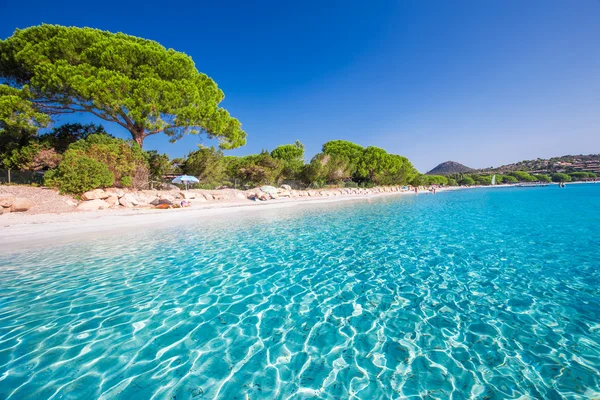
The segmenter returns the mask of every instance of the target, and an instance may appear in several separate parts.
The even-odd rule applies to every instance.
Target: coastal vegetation
[[[523,169],[501,172],[477,171],[455,162],[442,163],[427,174],[420,174],[407,158],[374,146],[364,146],[344,140],[332,140],[323,144],[321,151],[305,163],[304,145],[299,141],[241,157],[228,155],[226,151],[246,144],[246,134],[241,128],[241,123],[220,106],[225,96],[213,80],[198,70],[189,56],[146,39],[89,28],[68,27],[44,24],[17,31],[10,37],[0,41],[0,168],[44,173],[43,183],[59,189],[62,193],[80,194],[92,189],[112,186],[126,188],[145,188],[163,184],[167,177],[179,174],[193,175],[199,179],[198,188],[211,189],[222,187],[248,188],[257,186],[286,184],[304,188],[320,188],[325,186],[364,187],[395,185],[427,186],[432,185],[490,185],[495,174],[495,183],[540,182],[560,182],[594,179],[595,173],[581,171],[538,173]],[[145,137],[163,132],[174,141],[186,134],[202,133],[219,141],[217,146],[201,146],[182,158],[170,159],[168,155],[142,149]],[[130,141],[114,137],[98,124],[66,124],[50,129],[53,116],[68,113],[88,114],[125,128],[131,135]]]
[[[142,147],[145,137],[163,132],[175,141],[185,134],[202,132],[219,140],[221,149],[230,149],[242,146],[246,141],[246,134],[241,128],[241,123],[218,105],[224,100],[224,94],[212,79],[197,70],[193,61],[188,55],[164,47],[157,42],[119,33],[113,33],[90,28],[82,28],[43,24],[14,32],[7,40],[0,40],[0,76],[2,80],[0,87],[0,116],[16,128],[44,127],[48,125],[50,115],[70,113],[89,113],[99,118],[119,125],[129,131],[134,141]]]

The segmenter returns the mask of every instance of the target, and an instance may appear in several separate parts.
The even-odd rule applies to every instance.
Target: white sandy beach
[[[157,209],[125,209],[105,210],[89,212],[75,212],[56,214],[25,214],[13,213],[3,216],[0,220],[0,252],[8,252],[13,250],[47,245],[59,241],[75,241],[93,234],[127,231],[155,226],[166,226],[172,224],[179,224],[195,220],[239,213],[257,212],[301,205],[321,204],[345,201],[365,201],[376,197],[391,196],[414,195],[414,192],[385,192],[366,195],[353,195],[319,198],[305,198],[281,199],[264,202],[252,202],[244,200],[207,204],[197,204],[190,208],[161,210]],[[429,195],[424,192],[420,195]]]

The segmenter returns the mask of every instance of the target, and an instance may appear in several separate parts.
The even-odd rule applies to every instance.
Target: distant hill
[[[440,164],[425,174],[430,175],[447,175],[460,173],[464,173],[475,172],[475,170],[457,162],[453,161],[447,161]]]
[[[588,155],[569,155],[547,159],[526,160],[511,164],[509,164],[494,168],[486,168],[477,171],[483,173],[507,173],[517,171],[523,171],[533,173],[579,172],[579,171],[600,173],[600,154],[592,154]]]

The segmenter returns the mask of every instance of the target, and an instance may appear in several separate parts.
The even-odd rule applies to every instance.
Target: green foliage
[[[347,188],[357,188],[358,186],[359,185],[355,182],[351,181],[345,181],[344,183],[344,187]]]
[[[473,185],[475,184],[475,180],[469,176],[464,176],[463,178],[458,181],[459,185],[464,186],[468,186]]]
[[[343,140],[333,140],[327,142],[323,144],[322,148],[322,152],[329,155],[338,155],[346,157],[351,161],[357,161],[362,155],[364,148],[361,146],[351,142]]]
[[[458,181],[457,183],[456,179],[452,178],[448,178],[447,177],[448,181],[447,185],[450,186],[458,186]]]
[[[31,93],[27,87],[21,89],[11,87],[5,84],[0,84],[0,135],[6,129],[10,129],[27,132],[31,134],[35,134],[39,128],[46,127],[51,120],[45,113],[39,112],[35,106],[31,101]],[[0,41],[0,54],[4,55],[2,49],[2,41]],[[1,68],[0,70],[0,78],[4,78]],[[0,60],[0,69],[2,66],[3,56]]]
[[[523,182],[535,182],[537,179],[533,176],[526,172],[522,171],[515,171],[510,173],[509,174],[509,175],[515,177],[518,181]]]
[[[534,175],[534,176],[538,182],[542,182],[547,183],[551,182],[551,180],[550,176],[543,174],[536,174],[538,175]]]
[[[226,161],[227,169],[233,172],[235,178],[239,180],[243,185],[254,186],[268,184],[277,186],[283,177],[282,172],[285,164],[282,160],[272,157],[268,151],[263,151],[259,154],[241,157],[236,160],[230,159]]]
[[[471,177],[475,182],[476,184],[481,185],[491,185],[492,176],[488,175],[484,175],[472,174]]]
[[[553,182],[569,182],[571,181],[571,177],[569,175],[562,173],[555,173],[553,174],[552,174],[551,178]]]
[[[306,183],[311,184],[316,184],[320,186],[327,184],[337,183],[350,177],[352,172],[348,158],[342,155],[319,153],[314,156],[310,163],[305,166],[303,173],[303,177]]]
[[[185,54],[165,47],[156,42],[120,33],[116,34],[95,29],[43,24],[14,32],[7,40],[0,40],[0,78],[27,92],[37,105],[33,107],[19,96],[9,101],[22,103],[9,105],[8,108],[22,114],[76,112],[91,113],[104,120],[117,123],[129,131],[136,142],[141,146],[145,137],[162,131],[176,140],[185,134],[203,132],[220,140],[220,146],[226,150],[245,145],[246,136],[239,121],[219,106],[225,96],[212,79],[197,70],[191,58]],[[3,83],[1,91],[6,92],[12,88]],[[35,116],[24,120],[44,120]],[[3,98],[0,102],[0,110],[5,108]]]
[[[502,175],[502,182],[507,184],[518,183],[518,179],[515,177],[511,175]]]
[[[44,134],[39,137],[39,141],[52,148],[58,153],[62,154],[66,151],[70,144],[77,142],[78,140],[85,139],[92,134],[101,134],[108,135],[102,125],[97,125],[92,123],[84,125],[79,123],[68,123],[70,124],[65,124],[52,130],[51,132]]]
[[[343,140],[333,140],[325,143],[322,147],[322,152],[327,155],[334,156],[344,157],[348,162],[350,166],[352,175],[356,174],[356,169],[360,159],[362,156],[365,149],[361,146],[352,142]]]
[[[290,144],[278,146],[270,153],[272,158],[282,160],[284,164],[283,175],[286,179],[296,179],[301,172],[304,165],[304,145],[298,139],[294,144]]]
[[[13,151],[18,150],[24,146],[27,146],[37,133],[39,128],[45,127],[49,122],[49,117],[46,115],[37,111],[29,99],[29,91],[25,89],[21,90],[13,88],[0,84],[0,166],[7,168],[14,168],[10,159],[13,155]]]
[[[159,154],[156,150],[146,151],[147,155],[150,178],[156,182],[161,182],[164,175],[174,172],[174,168],[170,159],[168,155],[164,154]]]
[[[108,166],[99,161],[76,152],[71,152],[67,151],[63,159],[59,165],[58,169],[52,170],[46,173],[44,177],[44,183],[49,186],[53,186],[59,188],[61,192],[65,193],[80,194],[92,189],[112,186],[114,182],[114,176],[109,170]]]
[[[147,183],[148,171],[147,156],[136,143],[115,138],[102,134],[91,134],[86,138],[71,144],[65,153],[57,169],[49,175],[48,183],[59,188],[62,192],[78,194],[91,189],[113,185],[127,187],[143,187]],[[79,171],[79,168],[90,168],[86,171]],[[108,180],[105,170],[111,175]],[[82,179],[82,183],[77,183],[77,179]]]
[[[53,168],[57,167],[62,157],[52,148],[47,145],[32,140],[29,144],[18,149],[13,150],[9,156],[4,158],[3,164],[9,168],[20,170],[36,171]]]
[[[426,184],[429,185],[447,185],[448,183],[448,179],[446,176],[438,175],[425,175]]]
[[[411,181],[410,184],[415,187],[424,186],[428,185],[427,184],[427,180],[426,175],[421,174],[417,174]]]
[[[356,167],[355,178],[359,181],[369,181],[379,185],[406,184],[412,180],[418,173],[409,161],[404,157],[388,153],[384,150],[378,147],[368,146],[363,152]]]
[[[571,178],[571,180],[576,181],[581,181],[592,178],[596,178],[596,174],[591,172],[573,172],[568,174]]]
[[[223,152],[212,147],[200,147],[199,149],[193,152],[189,153],[187,158],[183,166],[183,172],[188,175],[194,176],[198,178],[201,184],[206,184],[210,186],[217,186],[221,184],[225,177],[225,164],[223,160]]]

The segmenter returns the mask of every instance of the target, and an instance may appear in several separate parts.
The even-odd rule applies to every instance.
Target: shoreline
[[[390,190],[366,194],[348,194],[335,196],[283,198],[261,202],[252,202],[240,199],[213,203],[198,203],[189,208],[163,210],[143,208],[113,209],[94,211],[39,214],[26,214],[10,213],[0,218],[0,253],[10,253],[25,249],[43,247],[53,244],[75,242],[94,235],[116,233],[155,226],[163,227],[188,223],[194,221],[245,212],[258,212],[291,207],[317,205],[350,201],[358,201],[393,196],[415,195],[414,191],[394,192]],[[439,193],[460,190],[487,188],[507,188],[515,185],[497,185],[493,186],[451,187],[437,189]],[[420,195],[431,195],[426,192]]]
[[[369,200],[375,198],[394,196],[415,195],[415,192],[381,192],[364,195],[346,195],[331,197],[309,198],[288,198],[264,202],[234,201],[195,205],[190,208],[161,210],[141,208],[92,211],[88,212],[72,212],[56,214],[9,214],[0,219],[0,254],[57,243],[73,242],[90,235],[127,231],[158,225],[162,226],[182,224],[194,220],[209,218],[243,212],[256,212],[307,205],[314,205],[352,201]],[[440,192],[458,190],[455,188],[438,189]]]

